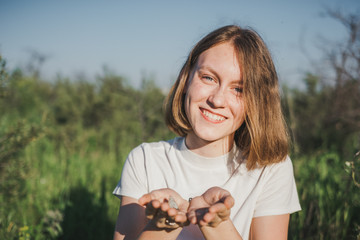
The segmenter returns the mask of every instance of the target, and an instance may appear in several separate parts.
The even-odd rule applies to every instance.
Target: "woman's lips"
[[[212,112],[207,110],[203,108],[200,108],[200,110],[202,114],[205,118],[206,119],[212,122],[220,123],[221,122],[227,119],[223,116]]]

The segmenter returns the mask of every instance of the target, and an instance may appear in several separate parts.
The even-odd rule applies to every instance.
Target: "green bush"
[[[123,78],[106,71],[99,77],[97,83],[91,83],[60,78],[52,83],[47,82],[33,76],[25,76],[19,68],[9,75],[6,71],[5,62],[1,59],[0,137],[0,239],[76,239],[85,237],[89,239],[104,239],[112,237],[120,200],[110,194],[120,177],[123,163],[129,151],[143,141],[149,141],[174,137],[165,127],[161,105],[165,96],[150,80],[146,80],[143,88],[139,90],[130,87]],[[155,108],[149,106],[161,106]]]
[[[358,225],[360,221],[360,200],[359,189],[354,183],[350,173],[345,171],[345,162],[335,153],[324,153],[309,157],[304,156],[293,159],[297,186],[300,200],[302,208],[301,212],[292,215],[290,226],[290,239],[357,239],[358,229]]]

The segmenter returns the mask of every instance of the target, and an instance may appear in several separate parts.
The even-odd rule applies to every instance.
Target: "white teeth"
[[[225,120],[225,118],[221,116],[213,114],[207,111],[204,110],[202,111],[204,115],[211,119],[215,121],[221,121]]]

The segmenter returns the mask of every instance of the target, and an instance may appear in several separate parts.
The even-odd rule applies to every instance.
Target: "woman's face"
[[[192,71],[186,87],[185,106],[185,111],[192,130],[187,136],[187,143],[195,142],[196,143],[202,143],[226,140],[229,144],[233,142],[235,131],[240,127],[244,120],[245,116],[244,101],[242,95],[243,83],[242,85],[240,68],[234,48],[230,43],[222,43],[211,48],[201,54],[198,59],[197,63]]]

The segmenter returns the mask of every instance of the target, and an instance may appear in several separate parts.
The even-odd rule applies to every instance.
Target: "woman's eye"
[[[238,93],[242,93],[243,92],[243,88],[241,87],[235,87],[234,90]]]
[[[204,79],[208,81],[214,81],[214,79],[212,77],[208,76],[203,76],[203,80]]]

